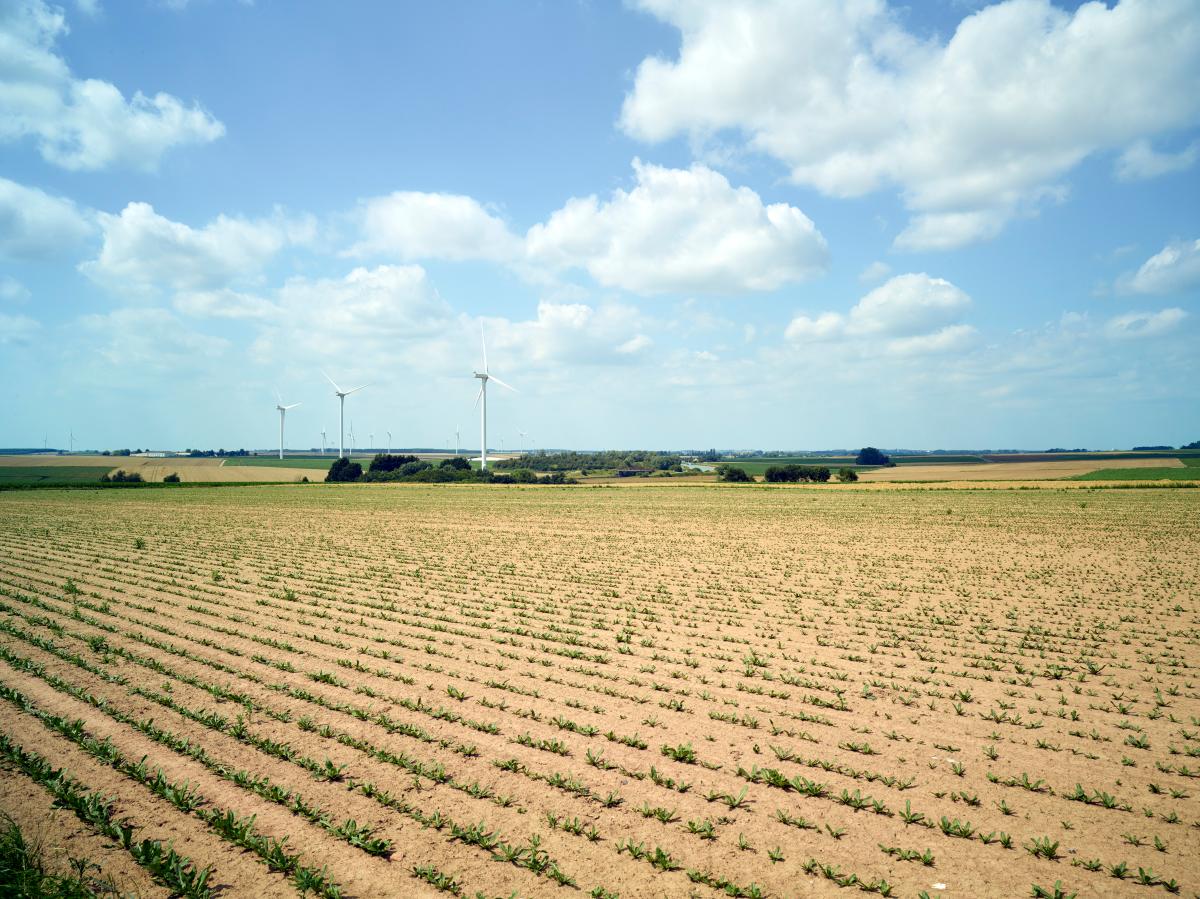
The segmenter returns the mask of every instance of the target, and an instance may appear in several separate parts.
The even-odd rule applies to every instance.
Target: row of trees
[[[804,482],[825,483],[831,478],[831,470],[824,466],[807,466],[796,464],[787,464],[776,466],[769,466],[764,473],[764,480],[769,483],[791,483]]]
[[[635,451],[565,452],[524,454],[514,459],[496,460],[495,467],[505,469],[527,469],[537,471],[582,471],[602,469],[621,469],[682,470],[682,456],[652,451]]]
[[[185,451],[189,457],[194,458],[231,457],[240,457],[253,455],[245,449],[231,450],[226,450],[222,448],[215,450],[203,450],[190,448]]]
[[[119,469],[111,474],[105,473],[98,479],[102,483],[141,483],[143,479],[141,474],[137,472],[126,472],[123,470]]]
[[[791,483],[804,482],[823,483],[828,482],[831,476],[831,470],[824,466],[806,466],[794,464],[767,467],[763,479],[770,483]],[[755,480],[741,466],[724,464],[716,468],[719,481],[734,483],[751,483]],[[859,480],[855,470],[847,467],[839,470],[837,474],[838,479],[843,482],[853,482]]]
[[[333,461],[326,481],[341,482],[405,482],[428,483],[472,482],[491,483],[566,483],[571,482],[561,471],[541,478],[528,468],[516,469],[506,473],[496,473],[473,468],[465,457],[446,458],[438,464],[409,455],[376,454],[365,473],[360,463],[341,458]]]

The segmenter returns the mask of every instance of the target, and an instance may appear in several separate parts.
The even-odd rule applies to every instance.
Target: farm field
[[[0,484],[58,482],[95,482],[106,469],[88,465],[0,465]]]
[[[1101,470],[1130,472],[1123,480],[1157,479],[1162,476],[1153,474],[1142,475],[1141,469],[1153,472],[1169,469],[1180,469],[1187,472],[1183,462],[1177,459],[1149,458],[1008,462],[959,465],[947,464],[873,469],[860,471],[859,478],[864,482],[905,481],[1014,481],[1071,478]],[[1200,471],[1192,470],[1194,475],[1200,475]]]
[[[1145,897],[1200,894],[1200,528],[1200,490],[830,488],[752,489],[644,484],[640,489],[374,486],[0,493],[0,810],[48,828],[48,846],[68,838],[127,894],[390,896],[998,896],[1056,895]]]
[[[295,468],[328,470],[330,466],[337,457],[336,450],[323,458],[319,456],[285,456],[282,460],[272,456],[244,457],[232,457],[225,460],[224,468],[247,467]],[[366,466],[374,456],[361,454],[355,454],[349,458]]]
[[[873,467],[860,467],[855,464],[855,455],[818,457],[810,456],[786,456],[746,459],[722,460],[720,464],[741,468],[751,475],[762,476],[768,467],[777,465],[792,464],[825,466],[835,470],[839,468],[848,467],[860,472],[873,470]],[[892,457],[897,466],[932,466],[953,465],[958,466],[983,463],[985,461],[981,456],[969,455],[931,455],[909,456],[897,455]]]
[[[137,472],[147,481],[162,481],[165,476],[175,473],[185,482],[258,482],[262,481],[297,482],[303,477],[315,480],[311,471],[299,470],[277,464],[272,466],[240,467],[222,463],[221,458],[163,458],[132,456],[86,456],[82,455],[54,456],[37,455],[21,456],[13,455],[0,458],[0,484],[39,480],[84,482],[99,479],[102,474],[120,469],[130,473]],[[34,476],[26,476],[25,471],[36,472]]]
[[[1174,466],[1152,467],[1133,472],[1126,468],[1105,468],[1078,476],[1079,480],[1111,481],[1150,478],[1168,480],[1200,480],[1200,457],[1190,456],[1179,460],[1183,467]]]

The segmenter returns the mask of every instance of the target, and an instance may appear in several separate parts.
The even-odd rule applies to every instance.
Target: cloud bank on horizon
[[[952,1],[916,13],[881,2],[642,0],[632,9],[475,11],[498,20],[462,26],[449,11],[373,8],[370,16],[297,15],[294,46],[270,39],[284,11],[221,4],[123,6],[0,1],[0,367],[13,383],[37,375],[31,390],[5,399],[0,445],[34,445],[69,426],[87,446],[269,446],[273,386],[310,399],[288,424],[304,447],[332,420],[318,368],[380,384],[356,398],[356,414],[414,446],[439,446],[472,416],[471,370],[482,325],[494,360],[523,392],[496,405],[497,426],[550,446],[982,447],[1180,442],[1198,437],[1196,300],[1200,293],[1200,8],[1187,0],[1130,0],[1065,7],[1041,0],[1006,0],[965,15]],[[412,34],[403,52],[424,80],[400,78],[395,45]],[[219,66],[206,50],[218,38],[231,41]],[[544,55],[513,51],[526,34]]]

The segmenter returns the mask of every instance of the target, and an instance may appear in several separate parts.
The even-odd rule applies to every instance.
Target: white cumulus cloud
[[[88,338],[88,348],[110,365],[126,371],[172,373],[202,369],[206,364],[224,355],[232,345],[228,340],[190,329],[169,311],[161,308],[126,307],[104,314],[92,314],[81,317],[79,322]]]
[[[1182,308],[1172,307],[1154,313],[1146,312],[1132,312],[1114,317],[1108,320],[1104,327],[1104,332],[1107,336],[1120,339],[1134,339],[1160,336],[1171,332],[1187,318],[1187,314]]]
[[[884,0],[832,3],[820,0],[641,0],[642,7],[681,32],[677,59],[647,58],[640,65],[621,114],[621,127],[634,138],[657,142],[683,133],[701,144],[726,131],[743,135],[750,147],[788,165],[793,181],[835,196],[856,196],[892,184],[916,217],[896,245],[903,249],[945,249],[993,237],[1012,216],[1030,211],[1046,199],[1062,196],[1059,180],[1089,154],[1122,149],[1196,125],[1200,118],[1200,9],[1192,0],[1124,0],[1116,4],[1086,3],[1068,12],[1045,0],[1010,0],[990,5],[964,18],[947,41],[908,32]],[[1144,172],[1164,163],[1140,149],[1126,150],[1126,170]]]
[[[757,193],[745,187],[734,188],[723,175],[701,164],[687,169],[673,169],[634,161],[637,184],[631,190],[617,189],[606,202],[594,196],[573,199],[527,233],[526,243],[529,262],[552,269],[583,268],[602,285],[647,294],[674,292],[731,293],[772,290],[791,282],[806,280],[825,270],[829,257],[826,242],[811,220],[795,207],[783,203],[765,205]]]
[[[1125,181],[1142,180],[1189,169],[1200,157],[1200,141],[1193,142],[1182,150],[1172,153],[1155,150],[1147,140],[1139,140],[1126,149],[1118,159],[1116,165],[1116,174],[1119,179]]]
[[[538,303],[536,317],[526,320],[486,319],[489,354],[501,353],[523,368],[543,368],[547,366],[600,364],[607,363],[623,364],[641,356],[654,342],[642,329],[647,325],[637,308],[621,303],[605,303],[594,306],[582,303],[561,303],[543,300]]]
[[[238,320],[271,318],[279,313],[278,306],[263,298],[255,295],[226,289],[199,291],[183,291],[174,295],[173,304],[178,311],[190,316],[200,318],[222,318]]]
[[[911,336],[927,333],[959,318],[971,304],[970,297],[958,287],[943,279],[931,277],[923,272],[897,275],[866,294],[850,312],[848,325],[852,332],[866,334],[880,333],[895,336]]]
[[[11,142],[33,137],[46,161],[70,170],[95,170],[121,166],[153,171],[164,153],[175,146],[211,142],[224,134],[224,126],[197,104],[188,105],[170,94],[160,92],[151,96],[138,91],[128,100],[116,86],[103,80],[76,78],[56,49],[57,40],[68,30],[63,12],[39,0],[11,0],[0,5],[0,142]]]
[[[0,256],[16,259],[30,259],[49,258],[69,253],[95,230],[87,217],[71,200],[50,195],[36,188],[28,187],[0,177]]]
[[[914,355],[961,350],[970,345],[976,337],[976,328],[959,321],[971,304],[970,296],[950,282],[921,273],[909,273],[896,276],[866,294],[845,314],[829,311],[813,316],[800,314],[794,317],[785,330],[785,338],[794,343],[816,343],[847,340],[856,342],[864,351],[874,348],[894,355]]]
[[[96,259],[81,264],[80,269],[90,278],[115,292],[134,293],[152,293],[164,289],[182,291],[208,290],[224,287],[230,283],[255,278],[267,263],[288,243],[306,241],[311,235],[311,221],[290,222],[280,216],[275,219],[253,221],[221,215],[202,228],[193,228],[160,215],[146,202],[129,203],[119,215],[100,213],[99,219],[103,234],[103,245]]]
[[[1146,261],[1133,275],[1125,279],[1119,286],[1137,293],[1154,294],[1166,294],[1182,291],[1200,285],[1200,239],[1172,242]]]
[[[504,221],[490,212],[474,198],[461,195],[403,191],[361,202],[355,216],[360,232],[360,240],[348,252],[350,256],[389,255],[403,261],[426,259],[511,261],[521,254],[521,240],[511,233]]]

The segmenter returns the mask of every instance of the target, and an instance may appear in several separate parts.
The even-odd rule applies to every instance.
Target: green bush
[[[855,482],[858,480],[858,476],[855,470],[851,468],[846,468],[844,467],[838,470],[837,476],[840,481],[845,482]]]
[[[346,458],[338,458],[332,464],[326,479],[332,482],[350,482],[359,480],[363,474],[361,465]]]
[[[894,464],[889,457],[877,448],[868,446],[861,449],[856,458],[856,464],[866,466],[891,466]]]
[[[718,481],[734,483],[744,483],[753,482],[753,478],[742,468],[738,466],[726,465],[719,465],[716,467],[717,479]]]
[[[120,469],[110,474],[105,473],[99,480],[103,483],[141,483],[143,479],[140,473],[134,472],[126,472]]]
[[[829,468],[822,466],[806,466],[795,464],[771,466],[766,469],[764,477],[767,482],[777,483],[798,482],[804,481],[811,482],[827,482],[831,475]]]

